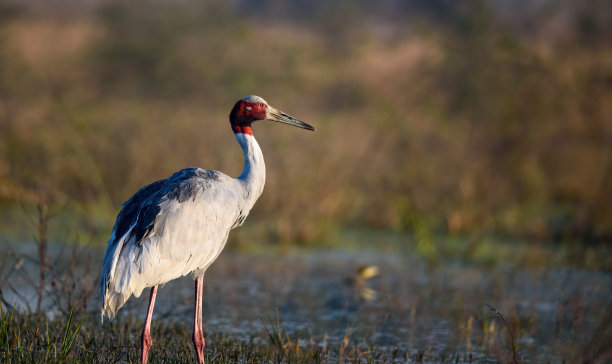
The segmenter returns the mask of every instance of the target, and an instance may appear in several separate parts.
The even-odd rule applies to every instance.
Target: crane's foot
[[[148,354],[150,349],[152,345],[152,339],[149,333],[147,332],[148,333],[143,333],[141,337],[141,362],[142,364],[146,364],[148,360]]]
[[[203,352],[205,345],[205,340],[201,331],[194,331],[192,338],[197,357],[198,361],[199,364],[203,364],[204,362],[204,357]]]

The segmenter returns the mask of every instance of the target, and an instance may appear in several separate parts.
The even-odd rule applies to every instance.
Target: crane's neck
[[[243,151],[245,161],[243,170],[238,180],[244,183],[247,204],[249,209],[252,207],[257,199],[262,194],[265,181],[265,165],[262,152],[255,138],[251,132],[249,127],[247,132],[235,132],[235,136]]]

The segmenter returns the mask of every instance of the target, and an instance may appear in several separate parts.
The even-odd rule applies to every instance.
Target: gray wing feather
[[[197,168],[187,168],[177,172],[168,178],[153,183],[142,188],[127,201],[123,204],[114,226],[105,254],[100,282],[100,290],[103,310],[101,314],[107,313],[112,317],[118,309],[129,297],[132,292],[115,292],[109,292],[109,286],[119,265],[119,272],[129,268],[127,266],[138,259],[143,250],[135,248],[140,247],[146,249],[143,245],[153,240],[152,235],[162,235],[167,216],[160,216],[163,204],[181,204],[190,200],[194,201],[198,195],[210,188],[211,184],[218,180],[221,176],[221,172],[204,170]],[[124,282],[118,282],[120,286],[127,287],[125,280],[130,278],[130,274],[123,274],[119,279]]]
[[[122,209],[117,218],[116,224],[117,236],[121,238],[135,221],[136,223],[130,234],[140,244],[148,235],[152,230],[155,220],[161,209],[160,204],[164,198],[175,200],[180,203],[190,199],[194,199],[198,192],[204,190],[214,181],[219,179],[219,172],[215,171],[204,170],[197,168],[186,168],[177,172],[170,177],[156,182],[142,188],[133,196],[122,205]]]

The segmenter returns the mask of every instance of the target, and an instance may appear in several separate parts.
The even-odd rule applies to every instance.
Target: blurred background
[[[610,360],[612,329],[612,13],[612,1],[528,0],[448,0],[228,1],[0,0],[0,308],[67,316],[71,310],[88,317],[78,355],[98,355],[99,361],[116,362],[107,353],[123,357],[118,343],[137,343],[140,327],[128,318],[145,314],[146,300],[130,300],[124,309],[126,330],[119,341],[112,326],[99,327],[95,290],[103,252],[121,204],[141,187],[190,166],[219,170],[236,178],[243,168],[243,156],[229,127],[228,114],[236,100],[252,93],[262,96],[272,105],[317,127],[315,134],[262,121],[253,127],[267,163],[267,187],[243,227],[231,233],[226,251],[207,274],[204,299],[206,325],[216,351],[217,336],[268,343],[266,318],[276,316],[276,329],[295,338],[309,331],[311,350],[337,345],[341,358],[352,334],[375,348],[359,354],[389,352],[394,359],[398,348],[420,361],[471,360],[581,362]],[[166,287],[158,305],[162,318],[190,322],[193,283],[180,282]],[[39,332],[32,325],[13,329],[17,333]],[[168,355],[191,350],[176,350],[172,343]]]
[[[2,1],[0,8],[0,225],[4,236],[14,239],[30,237],[31,224],[24,218],[29,206],[48,205],[57,239],[76,234],[93,244],[104,245],[120,205],[140,187],[188,166],[216,169],[236,177],[242,169],[242,156],[228,125],[227,115],[235,100],[249,94],[259,94],[279,108],[318,127],[313,135],[277,125],[256,124],[254,131],[265,153],[268,177],[265,192],[242,230],[231,237],[233,245],[255,241],[276,245],[333,244],[342,240],[344,230],[355,228],[405,232],[435,244],[434,236],[501,237],[534,244],[556,244],[566,246],[610,246],[612,235],[612,5],[606,1],[450,1],[205,1],[156,1],[133,4],[116,1]]]

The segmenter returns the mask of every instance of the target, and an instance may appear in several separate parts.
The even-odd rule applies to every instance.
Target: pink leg
[[[194,326],[193,334],[192,338],[197,355],[198,363],[203,364],[204,362],[203,350],[205,346],[205,340],[203,336],[202,325],[202,300],[203,278],[203,274],[195,279],[195,303]]]
[[[157,290],[157,286],[153,286],[151,290],[148,309],[144,327],[141,338],[141,360],[143,364],[146,364],[148,360],[148,353],[152,345],[152,339],[150,333],[150,328],[152,316],[156,295]]]

